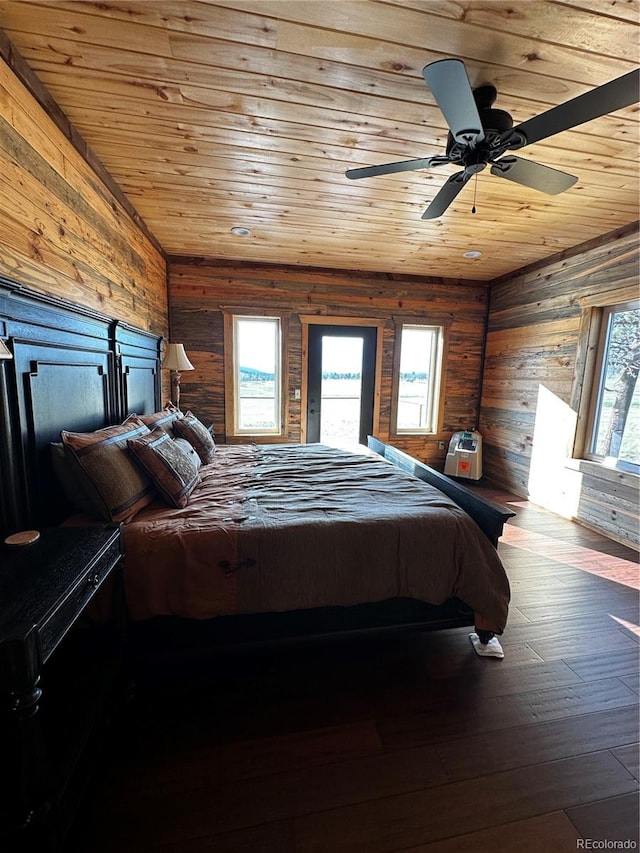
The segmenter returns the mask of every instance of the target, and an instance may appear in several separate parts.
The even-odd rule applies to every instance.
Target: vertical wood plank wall
[[[583,311],[618,300],[621,293],[628,299],[638,296],[638,225],[622,230],[605,243],[582,247],[581,253],[536,266],[507,280],[492,283],[487,336],[480,423],[483,436],[484,470],[486,477],[560,514],[577,519],[637,548],[639,517],[638,511],[639,477],[594,465],[567,464],[576,435],[578,393],[584,361],[580,336]]]
[[[55,296],[158,335],[166,335],[168,315],[165,259],[160,250],[135,222],[123,206],[3,59],[0,59],[0,274],[35,291]]]
[[[454,431],[476,425],[479,405],[479,394],[488,294],[487,286],[482,283],[378,274],[337,272],[265,265],[203,262],[169,258],[169,295],[172,336],[184,344],[196,370],[182,374],[181,407],[191,406],[216,427],[216,434],[224,441],[224,388],[223,307],[250,308],[258,313],[262,310],[282,310],[289,314],[288,379],[289,418],[286,441],[300,441],[301,418],[300,403],[293,399],[293,391],[302,385],[302,337],[300,315],[339,316],[347,319],[365,317],[384,321],[381,387],[380,436],[385,440],[389,437],[392,364],[396,322],[403,319],[446,325],[448,329],[448,349],[443,430],[438,436],[395,438],[395,444],[425,462],[441,464],[445,453],[438,449],[438,440],[447,440]]]

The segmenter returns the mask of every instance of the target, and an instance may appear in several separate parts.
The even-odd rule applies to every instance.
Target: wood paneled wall
[[[33,290],[60,298],[159,335],[166,335],[168,315],[165,258],[155,242],[135,220],[120,193],[112,190],[99,174],[99,165],[84,145],[51,101],[47,110],[34,95],[35,90],[44,102],[47,94],[19,58],[11,54],[12,61],[22,70],[20,79],[4,60],[0,57],[0,274]],[[29,78],[32,85],[29,89],[22,80]],[[96,162],[95,169],[87,160]]]
[[[438,436],[393,439],[396,445],[424,461],[441,465],[445,452],[438,449],[438,440],[448,441],[453,431],[477,425],[488,292],[486,285],[464,281],[364,273],[350,273],[277,266],[203,262],[169,258],[169,292],[172,338],[184,343],[195,370],[182,374],[181,407],[191,406],[206,420],[214,423],[219,439],[224,440],[224,383],[223,306],[248,307],[255,311],[274,309],[289,313],[288,376],[289,414],[286,441],[300,441],[301,419],[300,403],[293,399],[293,390],[302,386],[302,337],[300,315],[339,316],[345,319],[363,317],[384,321],[379,436],[386,440],[389,436],[392,366],[396,322],[403,318],[448,326],[448,347],[443,428]]]
[[[638,223],[606,239],[583,247],[581,252],[532,267],[509,279],[492,284],[486,347],[480,426],[483,435],[484,471],[488,478],[560,514],[577,519],[628,544],[638,545],[638,499],[640,478],[593,464],[581,464],[576,460],[567,462],[573,451],[584,379],[584,324],[592,307],[634,298],[638,296]]]

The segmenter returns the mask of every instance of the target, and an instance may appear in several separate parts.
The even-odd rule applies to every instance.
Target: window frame
[[[429,323],[416,318],[403,318],[395,321],[395,337],[392,382],[392,390],[390,431],[392,436],[402,438],[409,436],[436,436],[442,431],[444,401],[445,382],[448,342],[448,326],[441,323]],[[435,359],[436,365],[434,376],[430,378],[429,390],[428,394],[432,410],[429,425],[423,428],[398,428],[398,422],[400,383],[400,371],[402,351],[402,337],[404,328],[435,330],[437,334]]]
[[[229,443],[245,441],[259,438],[262,443],[277,442],[286,438],[288,431],[288,403],[286,389],[288,371],[287,366],[288,316],[282,312],[274,311],[253,310],[245,308],[223,308],[224,324],[224,341],[225,363],[224,377],[225,393],[225,424],[226,438]],[[267,430],[243,429],[238,426],[239,413],[237,405],[238,398],[238,377],[237,338],[236,325],[238,320],[252,320],[260,321],[277,321],[279,329],[275,385],[278,399],[276,403],[279,422],[275,428]]]
[[[606,457],[592,450],[596,441],[600,417],[600,404],[602,399],[604,379],[603,374],[605,359],[608,349],[609,334],[611,319],[614,314],[630,310],[640,310],[640,299],[634,298],[594,306],[589,310],[587,320],[588,329],[585,334],[588,355],[585,361],[583,387],[583,393],[579,409],[579,422],[573,456],[600,465],[638,475],[640,471],[640,464],[615,457]]]

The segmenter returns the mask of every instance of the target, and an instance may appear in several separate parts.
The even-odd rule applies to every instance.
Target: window
[[[396,381],[397,385],[396,404],[396,433],[420,433],[430,434],[438,432],[438,421],[444,337],[443,327],[408,324],[402,324],[399,330],[399,356],[397,362]]]
[[[282,318],[231,314],[226,319],[226,343],[233,354],[232,368],[226,375],[227,392],[226,396],[227,418],[227,433],[234,436],[280,435],[282,431],[282,322]]]
[[[590,459],[640,473],[640,394],[638,390],[637,380],[640,367],[640,299],[600,309],[600,328],[597,349],[593,393],[589,415],[589,426],[585,455]]]

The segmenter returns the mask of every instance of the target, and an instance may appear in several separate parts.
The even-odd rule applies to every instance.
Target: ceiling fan
[[[640,99],[640,69],[635,70],[551,109],[514,127],[511,116],[505,111],[492,108],[498,92],[493,85],[483,85],[472,91],[464,63],[457,59],[442,59],[426,65],[422,73],[450,129],[445,154],[427,158],[409,160],[347,170],[346,178],[357,179],[452,164],[464,169],[450,176],[422,215],[422,219],[435,219],[444,213],[471,177],[491,165],[491,174],[552,195],[567,190],[577,181],[577,177],[535,162],[510,155],[502,155],[632,104]]]

